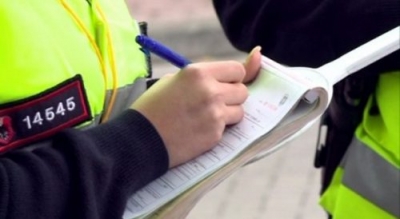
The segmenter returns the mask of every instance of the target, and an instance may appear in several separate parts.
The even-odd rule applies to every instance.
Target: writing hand
[[[262,59],[258,49],[247,61],[245,65],[235,61],[227,61],[191,64],[176,74],[163,77],[139,98],[131,107],[140,112],[153,124],[163,140],[168,152],[170,160],[170,168],[185,162],[201,154],[215,146],[221,138],[226,125],[234,124],[240,121],[243,117],[244,113],[241,105],[246,99],[248,94],[247,89],[243,83],[254,79],[261,64],[257,63],[257,59]]]

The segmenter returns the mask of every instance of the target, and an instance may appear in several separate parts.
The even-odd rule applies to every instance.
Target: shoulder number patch
[[[18,147],[27,145],[45,139],[66,128],[72,127],[91,119],[90,107],[88,103],[81,76],[79,75],[67,80],[39,94],[20,100],[10,103],[0,105],[0,154]]]

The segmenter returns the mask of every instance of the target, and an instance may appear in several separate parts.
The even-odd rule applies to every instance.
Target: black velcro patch
[[[45,139],[66,128],[72,127],[91,119],[91,114],[82,79],[80,75],[78,75],[61,83],[41,93],[22,100],[0,105],[0,154],[15,148],[28,145],[34,142]]]

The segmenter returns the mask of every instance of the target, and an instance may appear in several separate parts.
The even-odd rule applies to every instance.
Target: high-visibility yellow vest
[[[380,76],[376,90],[370,99],[364,112],[363,120],[356,131],[355,137],[334,175],[331,184],[321,198],[321,203],[334,219],[396,219],[400,218],[400,72],[384,73]]]
[[[16,0],[14,1],[0,1],[0,26],[2,30],[0,36],[0,130],[10,117],[11,107],[33,98],[39,99],[41,93],[52,89],[59,84],[76,78],[79,74],[83,82],[84,94],[87,98],[88,112],[92,118],[79,126],[95,125],[102,121],[106,121],[131,105],[135,98],[145,90],[145,77],[148,73],[144,54],[140,50],[139,46],[135,41],[135,37],[140,34],[138,25],[132,18],[123,0],[72,0],[32,1]],[[73,110],[76,104],[72,98],[60,101],[62,106],[54,105],[19,119],[22,121],[12,121],[14,128],[18,130],[15,123],[25,124],[28,131],[47,122],[55,118],[65,116],[65,111]]]

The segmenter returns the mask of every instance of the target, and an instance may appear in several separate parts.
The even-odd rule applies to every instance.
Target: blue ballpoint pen
[[[136,37],[136,41],[140,46],[141,44],[142,48],[152,53],[153,53],[169,62],[179,68],[183,68],[192,62],[171,49],[160,43],[151,38],[144,35],[139,35]]]

